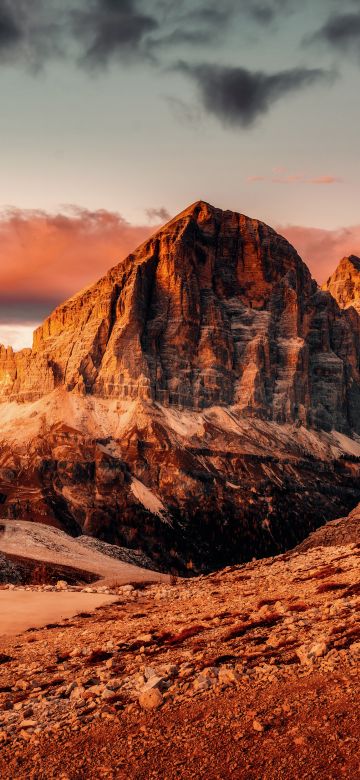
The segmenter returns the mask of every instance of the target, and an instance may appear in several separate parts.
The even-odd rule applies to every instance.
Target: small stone
[[[224,667],[220,667],[218,678],[219,683],[227,685],[236,683],[240,678],[239,674],[233,669]]]
[[[163,702],[163,697],[158,687],[156,687],[145,690],[143,690],[139,698],[139,703],[142,708],[146,710],[151,710],[159,708]]]
[[[25,719],[21,721],[19,725],[19,728],[23,729],[27,729],[34,728],[38,725],[37,722],[37,721],[30,719]]]
[[[55,586],[57,591],[62,591],[67,590],[68,586],[67,582],[63,580],[59,580],[56,582],[56,586]]]
[[[262,725],[258,720],[254,719],[252,724],[253,728],[256,732],[263,732],[263,730],[264,730]]]

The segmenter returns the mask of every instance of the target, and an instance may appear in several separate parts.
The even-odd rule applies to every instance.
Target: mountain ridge
[[[17,353],[0,348],[0,505],[3,518],[35,520],[56,526],[75,536],[84,533],[145,554],[157,568],[185,573],[206,571],[228,564],[285,551],[327,520],[347,514],[360,499],[360,317],[353,309],[342,311],[329,292],[320,290],[293,246],[263,223],[230,211],[224,212],[201,201],[194,203],[94,284],[58,307],[35,333],[33,349]]]
[[[186,408],[201,408],[216,403],[238,403],[244,414],[263,416],[283,422],[296,420],[320,428],[358,429],[357,411],[360,407],[360,381],[359,366],[360,320],[349,324],[346,317],[318,288],[305,264],[287,241],[263,223],[240,214],[215,208],[202,201],[197,201],[173,219],[97,282],[59,306],[35,332],[32,350],[16,353],[0,351],[0,399],[33,400],[61,385],[70,391],[107,397],[141,397]],[[321,344],[314,344],[319,329],[324,331]]]
[[[342,309],[348,309],[352,306],[359,315],[360,313],[360,258],[355,255],[350,255],[342,258],[334,272],[323,285],[322,289],[330,292]]]

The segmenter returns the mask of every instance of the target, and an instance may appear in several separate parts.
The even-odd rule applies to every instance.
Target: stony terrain
[[[235,778],[292,780],[299,777],[325,780],[358,777],[360,623],[359,618],[360,593],[359,570],[360,540],[360,508],[349,518],[330,524],[312,537],[311,543],[280,556],[224,569],[208,576],[165,584],[117,588],[118,601],[97,611],[93,617],[86,614],[12,638],[3,639],[0,650],[0,738],[2,742],[0,769],[3,779],[17,778],[85,780],[102,777],[144,780],[150,778]]]
[[[328,520],[347,514],[360,501],[360,318],[355,309],[341,309],[331,294],[318,288],[305,264],[286,240],[261,222],[199,201],[188,208],[100,280],[56,309],[35,333],[32,351],[0,350],[0,516],[9,519],[30,520],[53,525],[76,537],[83,533],[144,555],[153,568],[180,573],[205,573],[228,564],[283,552],[305,538],[312,530]]]

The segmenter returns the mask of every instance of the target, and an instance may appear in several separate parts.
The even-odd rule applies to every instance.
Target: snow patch
[[[139,502],[150,512],[160,517],[163,521],[168,522],[165,507],[159,498],[146,486],[139,480],[133,477],[130,489]]]

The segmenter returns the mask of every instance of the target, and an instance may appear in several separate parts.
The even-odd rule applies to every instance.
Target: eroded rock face
[[[98,282],[60,306],[34,334],[33,350],[0,350],[0,515],[49,523],[76,535],[84,533],[128,548],[143,551],[156,567],[181,571],[205,571],[233,562],[274,554],[292,546],[325,521],[348,512],[360,499],[360,317],[354,309],[341,310],[331,293],[319,289],[302,261],[288,242],[264,224],[199,202],[182,213]]]
[[[286,422],[298,420],[305,424],[327,429],[360,430],[360,385],[359,362],[360,318],[350,321],[329,295],[318,289],[307,268],[287,241],[261,222],[199,202],[183,212],[97,283],[60,306],[35,333],[33,349],[14,354],[11,349],[0,352],[0,399],[33,400],[60,386],[72,392],[121,399],[143,398],[181,408],[200,409],[216,404],[233,405],[243,414]]]
[[[222,565],[278,553],[292,547],[325,521],[346,513],[360,500],[360,439],[352,439],[340,433],[317,432],[295,424],[282,424],[245,417],[233,408],[213,407],[197,412],[156,405],[149,401],[133,401],[119,406],[116,401],[57,391],[34,403],[17,405],[9,422],[3,419],[0,405],[0,516],[52,524],[75,536],[82,533],[144,553],[156,568],[184,573],[208,571]]]
[[[341,308],[346,309],[353,307],[360,315],[360,258],[354,255],[348,257],[344,257],[340,262],[337,268],[324,285],[323,289],[329,291]]]

